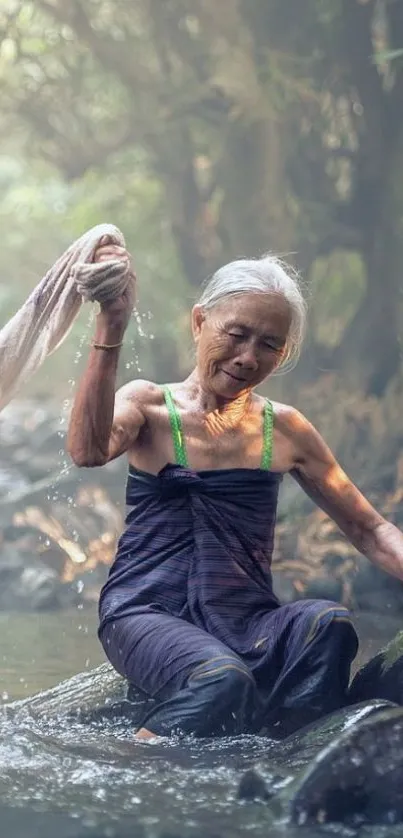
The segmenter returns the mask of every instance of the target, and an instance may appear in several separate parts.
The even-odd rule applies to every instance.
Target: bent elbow
[[[106,464],[108,459],[102,452],[91,452],[91,453],[79,451],[75,451],[71,449],[67,449],[67,452],[76,467],[81,468],[93,468],[102,466]]]

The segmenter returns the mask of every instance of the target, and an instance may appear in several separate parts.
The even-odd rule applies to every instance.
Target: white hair
[[[218,269],[206,284],[198,302],[203,309],[208,310],[232,296],[254,293],[280,294],[289,304],[291,312],[291,323],[279,369],[290,368],[294,366],[299,357],[305,333],[307,306],[301,290],[299,277],[295,270],[273,254],[268,254],[260,258],[236,260]]]

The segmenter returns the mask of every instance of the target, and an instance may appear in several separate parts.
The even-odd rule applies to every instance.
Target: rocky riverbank
[[[78,470],[69,461],[65,451],[65,416],[60,408],[31,402],[19,402],[11,405],[0,414],[0,610],[48,610],[95,602],[114,553],[116,540],[122,528],[125,474],[124,461],[112,463],[102,470]]]

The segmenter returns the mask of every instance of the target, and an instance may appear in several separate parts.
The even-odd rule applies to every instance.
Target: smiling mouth
[[[237,377],[223,369],[220,370],[225,373],[231,379],[240,383],[247,383],[246,380],[247,379]]]

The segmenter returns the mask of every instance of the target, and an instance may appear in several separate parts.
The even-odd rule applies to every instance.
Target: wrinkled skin
[[[282,296],[275,294],[249,294],[242,297],[241,308],[239,296],[227,299],[224,304],[217,305],[210,311],[204,312],[200,306],[195,306],[192,313],[192,326],[197,352],[197,364],[201,387],[207,392],[212,391],[217,397],[229,401],[239,396],[244,390],[248,391],[256,387],[275,371],[282,359],[290,326],[291,313],[288,305]]]

